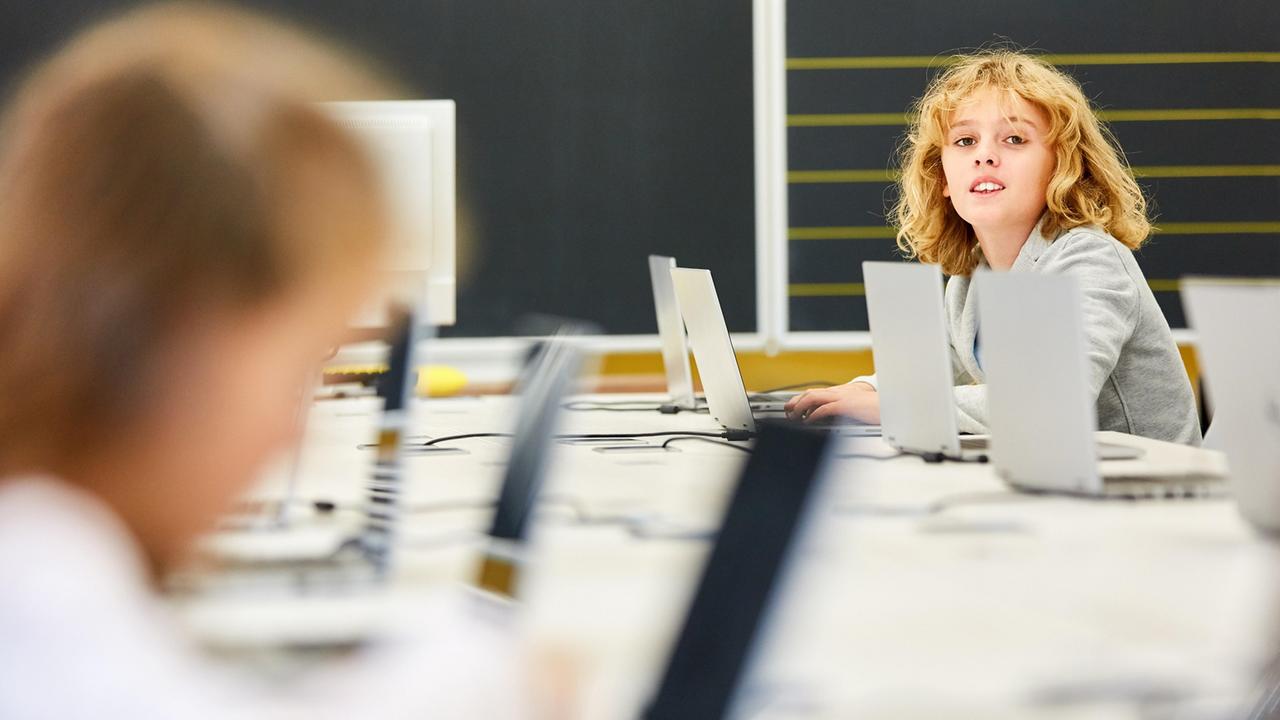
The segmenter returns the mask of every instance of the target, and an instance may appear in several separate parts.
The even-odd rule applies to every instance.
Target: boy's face
[[[1049,122],[1043,111],[1019,97],[984,89],[953,113],[941,154],[946,183],[943,192],[961,217],[972,226],[979,237],[1008,231],[1029,232],[1046,208],[1046,190],[1056,165],[1053,149],[1043,140]]]

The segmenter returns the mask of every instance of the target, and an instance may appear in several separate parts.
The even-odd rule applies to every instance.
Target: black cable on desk
[[[693,408],[687,408],[671,403],[661,405],[657,408],[658,412],[665,414],[677,414],[681,412],[689,412],[706,414],[710,412],[709,407],[704,405]]]
[[[571,411],[631,412],[655,412],[662,410],[663,404],[647,403],[643,401],[625,401],[607,402],[585,401],[573,401],[562,404],[563,409]]]
[[[564,434],[553,436],[558,440],[617,439],[621,440],[645,437],[692,436],[742,441],[754,438],[754,432],[739,429],[710,432],[679,430],[632,433],[594,433]],[[479,432],[437,437],[421,443],[404,445],[405,449],[410,450],[417,448],[437,445],[441,443],[474,438],[499,437],[513,437],[512,433]],[[358,446],[362,449],[373,449],[377,445],[365,443]]]
[[[833,457],[840,459],[864,459],[882,461],[886,461],[898,459],[905,457],[911,457],[915,455],[900,451],[893,454],[887,455],[880,455],[856,453],[836,453]]]
[[[989,462],[989,458],[985,453],[969,457],[953,455],[948,455],[941,452],[918,452],[904,451],[906,454],[918,456],[927,463],[940,463],[944,462],[967,463],[984,464]]]
[[[937,452],[899,451],[891,455],[880,455],[853,453],[837,453],[835,457],[845,459],[891,460],[906,457],[914,457],[922,459],[926,463],[934,464],[943,462],[974,463],[982,464],[988,462],[988,457],[984,454],[971,457],[955,456]]]
[[[513,437],[512,433],[479,432],[481,433],[469,433],[438,437],[420,442],[412,443],[405,443],[402,447],[406,450],[411,450],[436,445],[443,442],[466,439],[492,437]],[[356,446],[359,449],[366,450],[377,449],[377,443],[362,443]]]
[[[673,403],[652,404],[641,401],[572,401],[561,405],[566,410],[572,411],[623,412],[659,412],[663,414],[677,414],[682,412],[709,413],[709,408],[705,406],[690,408],[682,407]]]
[[[468,433],[438,437],[414,443],[405,443],[402,447],[406,450],[412,450],[416,448],[421,448],[438,445],[440,443],[458,440],[477,438],[508,437],[513,437],[513,433],[487,432],[480,432],[476,433]],[[362,443],[356,446],[359,449],[366,450],[377,449],[377,443]]]
[[[444,500],[404,505],[398,512],[405,515],[426,514],[467,510],[480,510],[492,508],[496,505],[496,500]],[[360,503],[346,503],[340,504],[336,501],[324,499],[314,499],[308,503],[315,511],[321,514],[329,514],[340,510],[350,512],[361,512],[367,509],[367,505]]]
[[[479,432],[477,433],[467,433],[433,438],[417,445],[418,446],[433,446],[443,442],[476,438],[513,437],[513,433],[495,432]],[[406,445],[406,448],[410,448],[415,447],[415,445]]]
[[[841,384],[823,380],[813,380],[804,382],[791,384],[760,391],[755,395],[766,395],[774,393],[792,390],[800,390],[818,387],[828,387]]]
[[[683,435],[681,436],[673,437],[663,442],[661,446],[665,450],[672,442],[693,440],[732,448],[749,454],[753,452],[751,448],[733,444],[730,442],[699,436],[693,436]]]
[[[652,437],[683,436],[717,438],[732,440],[745,440],[752,439],[755,434],[747,430],[727,430],[715,432],[677,430],[673,431],[642,432],[638,433],[590,433],[557,435],[555,439],[625,439],[645,437]]]

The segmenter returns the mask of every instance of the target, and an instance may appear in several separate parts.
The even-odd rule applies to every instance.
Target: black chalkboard
[[[787,4],[788,90],[790,329],[804,331],[866,329],[865,302],[861,294],[861,261],[898,257],[885,216],[894,192],[886,174],[905,128],[900,117],[923,90],[946,54],[1000,42],[1056,55],[1104,113],[1153,204],[1159,231],[1137,256],[1172,326],[1184,326],[1176,279],[1185,274],[1278,275],[1280,268],[1280,7],[1272,0],[1129,2],[1081,0],[1067,4],[1001,0],[978,3],[941,3],[925,0],[878,3],[806,0]]]
[[[751,2],[701,0],[445,0],[358,2],[351,0],[260,0],[246,4],[293,18],[378,59],[424,96],[457,100],[459,190],[463,220],[459,235],[472,262],[458,294],[458,324],[444,335],[478,336],[511,334],[518,316],[534,311],[593,320],[610,333],[656,333],[646,260],[648,253],[674,254],[684,266],[713,268],[729,325],[739,331],[755,330],[755,285]],[[86,22],[131,3],[94,0],[6,3],[0,35],[0,82],[11,85],[20,70]]]

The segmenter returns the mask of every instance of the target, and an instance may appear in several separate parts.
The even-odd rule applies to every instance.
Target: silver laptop
[[[951,351],[948,343],[941,272],[937,266],[914,263],[865,261],[863,268],[878,385],[883,436],[894,447],[908,453],[940,453],[947,458],[978,459],[989,454],[988,436],[959,436],[953,394],[954,378],[950,361]],[[1098,442],[1095,449],[1100,459],[1129,459],[1141,454],[1133,448]]]
[[[1222,453],[1113,432],[1097,433],[1096,405],[1088,390],[1086,349],[1080,291],[1072,276],[980,271],[976,277],[983,366],[987,374],[988,410],[992,461],[998,474],[1012,486],[1024,489],[1096,496],[1137,497],[1174,497],[1222,494],[1225,465]],[[1094,438],[1136,450],[1132,459],[1098,462]]]
[[[987,449],[986,437],[960,438],[958,431],[953,392],[954,379],[950,360],[943,300],[943,283],[938,266],[915,263],[865,261],[863,267],[873,354],[877,376],[882,432],[885,441],[902,451],[916,453],[941,453],[947,456],[977,455]]]
[[[1230,468],[1230,486],[1243,516],[1257,527],[1270,532],[1280,532],[1280,281],[1263,281],[1192,278],[1182,280],[1181,295],[1188,318],[1197,335],[1197,352],[1207,379],[1207,390],[1215,409],[1207,436],[1226,453]]]
[[[689,351],[686,333],[670,271],[677,266],[675,258],[651,254],[648,259],[664,367],[671,404],[682,409],[694,409],[696,404],[691,370],[688,357]]]
[[[703,269],[672,268],[670,272],[696,364],[700,374],[709,411],[713,418],[727,429],[755,432],[757,417],[782,418],[781,403],[776,410],[761,410],[754,412],[745,389],[730,336],[721,308],[710,271]],[[851,434],[879,435],[879,426],[850,423],[841,425],[842,431]]]

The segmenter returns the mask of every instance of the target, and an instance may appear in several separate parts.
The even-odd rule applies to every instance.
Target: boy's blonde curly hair
[[[980,257],[974,229],[960,217],[942,191],[946,184],[941,159],[951,113],[981,90],[991,89],[1019,97],[1042,110],[1050,122],[1045,140],[1055,153],[1056,165],[1045,194],[1047,211],[1042,230],[1048,238],[1064,230],[1085,225],[1098,225],[1131,249],[1137,249],[1148,237],[1151,227],[1147,215],[1147,202],[1111,133],[1101,124],[1076,81],[1040,58],[1015,50],[995,49],[962,56],[931,82],[923,97],[914,105],[914,117],[899,151],[901,167],[899,194],[893,213],[898,229],[897,244],[910,257],[939,265],[946,275],[968,275],[974,270]]]

